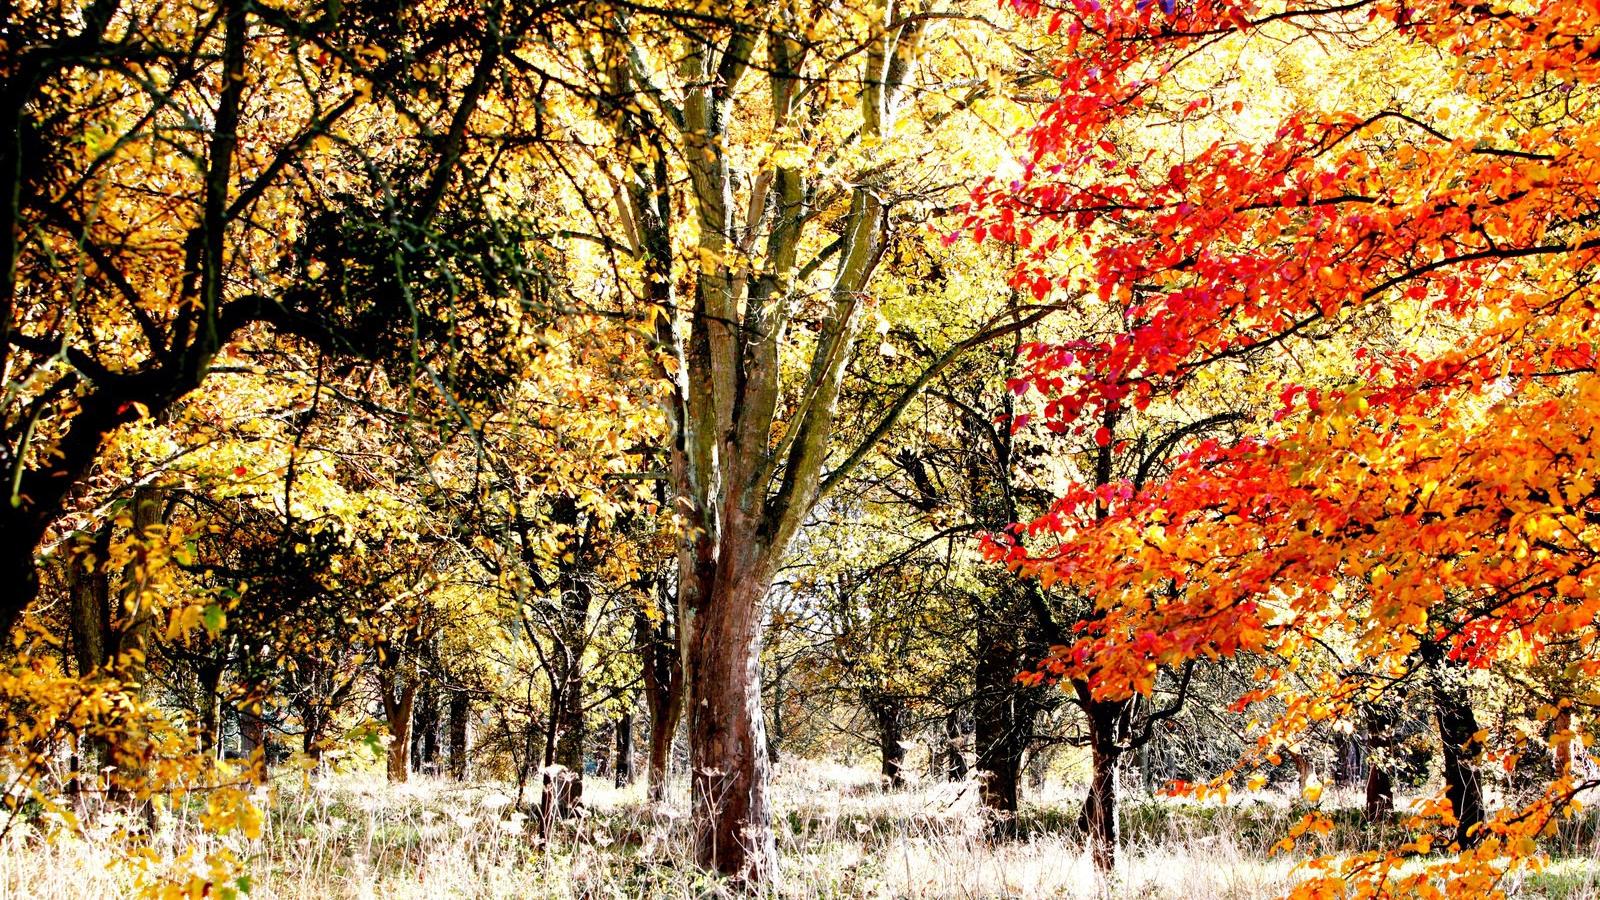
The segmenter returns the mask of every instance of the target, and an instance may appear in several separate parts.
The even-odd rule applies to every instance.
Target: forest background
[[[1563,895],[1596,889],[1594,714],[1600,703],[1600,500],[1595,476],[1600,4],[1581,2],[1122,0],[680,4],[26,0],[8,3],[0,30],[0,428],[5,890],[34,895],[606,894],[958,895],[988,892],[1352,896]]]

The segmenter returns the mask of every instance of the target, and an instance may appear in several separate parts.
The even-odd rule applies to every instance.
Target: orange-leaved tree
[[[1278,409],[1233,441],[1199,441],[1141,489],[1115,482],[1071,490],[1046,516],[992,540],[990,554],[1027,573],[1093,592],[1100,614],[1045,664],[1111,698],[1149,691],[1159,667],[1249,652],[1269,658],[1245,703],[1273,696],[1287,708],[1258,739],[1263,760],[1312,723],[1342,716],[1414,677],[1431,679],[1445,791],[1409,821],[1414,840],[1351,857],[1299,889],[1311,893],[1360,877],[1387,891],[1450,890],[1482,896],[1599,782],[1580,780],[1566,748],[1588,739],[1587,694],[1554,698],[1548,739],[1562,763],[1541,791],[1486,809],[1479,773],[1527,748],[1496,746],[1444,672],[1559,656],[1572,679],[1596,674],[1600,514],[1594,442],[1600,387],[1594,364],[1597,178],[1600,130],[1592,109],[1600,67],[1600,4],[1547,2],[1513,9],[1474,3],[1073,2],[1051,10],[1024,3],[1064,45],[1054,65],[1060,92],[1027,136],[1019,177],[976,192],[969,228],[1023,248],[1013,283],[1041,298],[1061,292],[1115,312],[1120,325],[1105,339],[1028,347],[1030,370],[1013,388],[1042,394],[1045,421],[1114,441],[1101,422],[1183,393],[1220,369],[1278,397]],[[1363,664],[1307,684],[1281,677],[1302,649],[1332,633],[1349,637]],[[1263,62],[1278,90],[1243,88],[1216,74],[1219,62]],[[1398,860],[1433,847],[1435,824],[1453,855],[1401,873]],[[1338,68],[1376,72],[1377,91],[1342,90]],[[1324,359],[1294,376],[1300,353]],[[1200,791],[1224,790],[1233,773]]]

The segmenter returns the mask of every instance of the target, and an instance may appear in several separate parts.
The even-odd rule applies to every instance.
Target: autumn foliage
[[[1012,283],[1039,296],[1087,297],[1116,322],[1101,339],[1033,344],[1016,392],[1040,395],[1044,427],[1112,440],[1106,424],[1188,391],[1210,371],[1254,364],[1281,372],[1244,439],[1193,441],[1168,472],[1137,489],[1127,481],[1068,491],[1045,515],[993,540],[991,554],[1030,575],[1092,591],[1100,614],[1046,665],[1055,676],[1086,677],[1107,696],[1151,691],[1159,667],[1244,654],[1260,659],[1259,686],[1240,705],[1276,698],[1286,710],[1260,730],[1253,766],[1315,723],[1348,718],[1427,664],[1502,668],[1561,658],[1567,680],[1593,684],[1600,619],[1600,494],[1596,491],[1600,380],[1596,372],[1596,185],[1600,183],[1600,126],[1594,115],[1600,6],[1585,1],[1516,5],[1444,2],[1257,5],[1222,1],[1170,5],[1085,2],[1023,9],[1067,36],[1067,51],[1052,64],[1060,91],[1029,132],[1020,177],[976,190],[969,228],[1022,249]],[[1220,47],[1294,34],[1336,43],[1375,45],[1439,78],[1436,96],[1355,97],[1327,110],[1288,106],[1265,127],[1239,124],[1247,105],[1181,95],[1186,64]],[[1430,893],[1428,878],[1471,897],[1490,891],[1508,862],[1533,854],[1537,836],[1579,808],[1572,796],[1589,785],[1565,769],[1536,799],[1444,836],[1462,854],[1400,878],[1398,858],[1428,848],[1431,819],[1455,824],[1463,798],[1444,798],[1412,823],[1420,843],[1343,861],[1338,873],[1378,890]],[[1538,747],[1486,743],[1486,731],[1442,736],[1467,766],[1514,765]],[[1138,129],[1159,118],[1220,136],[1173,153],[1137,152]],[[1345,664],[1309,682],[1293,676],[1300,656],[1327,640],[1346,646]],[[1269,368],[1327,341],[1344,346],[1347,361],[1333,370]],[[1577,739],[1569,727],[1551,728],[1542,740],[1558,748]],[[1561,696],[1541,714],[1550,719],[1581,699]],[[1308,882],[1305,895],[1333,890],[1333,880]],[[1226,791],[1232,773],[1197,792]]]

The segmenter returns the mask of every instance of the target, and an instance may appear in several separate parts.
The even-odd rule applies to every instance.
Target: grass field
[[[777,830],[784,861],[781,895],[788,897],[1090,898],[1265,898],[1281,895],[1294,883],[1298,859],[1267,851],[1295,814],[1281,796],[1270,792],[1222,807],[1130,798],[1124,809],[1121,866],[1114,880],[1097,878],[1075,830],[1078,790],[1046,785],[1022,816],[1023,839],[998,846],[982,841],[972,785],[931,783],[894,793],[881,792],[869,772],[801,763],[782,767],[776,788]],[[620,790],[590,779],[587,816],[564,827],[549,848],[541,848],[505,786],[455,783],[423,778],[397,788],[370,774],[306,778],[286,773],[261,793],[269,814],[260,840],[228,839],[248,871],[249,898],[276,898],[688,898],[716,896],[719,888],[686,864],[685,797],[654,808],[644,802],[640,786]],[[115,839],[115,818],[103,817],[81,837],[40,840],[38,825],[13,827],[0,848],[0,895],[71,900],[128,895],[134,874]],[[1569,847],[1543,871],[1504,886],[1512,897],[1600,899],[1600,850],[1589,837],[1586,845]],[[149,853],[167,859],[198,839],[199,830],[188,814],[167,816]],[[1323,848],[1352,849],[1374,839],[1349,811]]]

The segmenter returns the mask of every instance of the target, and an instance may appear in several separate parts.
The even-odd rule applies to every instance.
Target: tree
[[[1055,663],[1109,699],[1150,691],[1156,666],[1247,653],[1279,656],[1244,702],[1274,695],[1287,704],[1261,753],[1312,723],[1344,716],[1368,693],[1361,678],[1331,674],[1302,690],[1281,675],[1303,648],[1335,628],[1356,635],[1357,655],[1388,676],[1434,659],[1430,685],[1446,755],[1447,793],[1435,810],[1462,859],[1400,878],[1392,869],[1405,847],[1346,864],[1343,876],[1389,880],[1387,889],[1408,889],[1434,877],[1456,891],[1478,892],[1499,875],[1498,853],[1519,859],[1536,851],[1536,834],[1585,784],[1557,778],[1530,803],[1485,815],[1472,771],[1484,737],[1442,661],[1482,666],[1518,653],[1540,654],[1557,635],[1593,647],[1591,408],[1596,389],[1593,348],[1592,117],[1574,107],[1551,111],[1538,98],[1551,82],[1582,94],[1594,81],[1581,37],[1593,32],[1592,12],[1561,3],[1518,12],[1445,2],[1397,7],[1366,3],[1259,10],[1229,3],[1176,6],[1072,3],[1049,17],[1070,48],[1057,65],[1062,94],[1029,133],[1029,172],[1014,186],[982,191],[973,227],[1027,249],[1015,281],[1039,295],[1078,288],[1127,310],[1115,336],[1086,346],[1035,346],[1027,385],[1043,391],[1046,417],[1068,428],[1138,407],[1223,365],[1276,367],[1333,336],[1352,347],[1344,371],[1279,381],[1279,412],[1234,441],[1202,441],[1144,493],[1113,484],[1071,495],[1029,529],[1047,546],[997,545],[992,552],[1031,574],[1091,581],[1100,617]],[[1417,88],[1332,109],[1297,101],[1267,129],[1252,123],[1250,96],[1229,105],[1186,94],[1168,74],[1242,48],[1251,36],[1326,33],[1335,26],[1360,30],[1360,42],[1335,43],[1321,65],[1405,67]],[[1134,124],[1172,115],[1209,139],[1132,157]],[[1086,278],[1056,274],[1067,244],[1044,234],[1053,223],[1084,232],[1090,245]]]
[[[679,537],[676,601],[688,703],[697,858],[708,868],[757,883],[775,871],[758,669],[761,604],[809,512],[855,467],[904,409],[905,400],[892,402],[860,443],[838,439],[839,386],[857,355],[862,323],[873,305],[871,283],[892,232],[920,215],[914,201],[943,192],[916,177],[911,129],[949,136],[972,96],[939,89],[939,79],[968,65],[953,49],[969,28],[957,15],[913,11],[888,2],[846,7],[800,4],[732,9],[717,16],[616,8],[601,51],[570,60],[568,81],[584,83],[601,117],[610,123],[621,164],[606,166],[606,203],[588,203],[603,234],[584,232],[614,253],[655,334],[673,434],[667,469]],[[1019,327],[1039,311],[1024,311],[989,323],[973,340]],[[914,102],[938,111],[900,123]],[[937,76],[918,74],[930,59],[942,66]],[[911,91],[925,77],[926,94]]]

